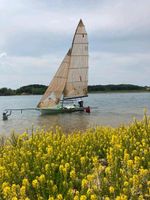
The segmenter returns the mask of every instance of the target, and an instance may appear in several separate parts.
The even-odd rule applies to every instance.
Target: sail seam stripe
[[[81,54],[77,55],[74,54],[74,55],[71,56],[89,56],[87,55],[79,55]]]
[[[87,33],[78,33],[77,31],[76,35],[87,35]]]
[[[67,78],[59,76],[55,76],[55,78],[58,78],[67,79]]]
[[[87,80],[83,81],[77,81],[69,82],[68,80],[68,83],[76,83],[80,82],[84,83],[82,82],[87,82]]]
[[[74,45],[77,44],[87,44],[88,46],[88,43],[86,42],[80,43],[79,41],[78,43],[76,42],[75,41]]]
[[[75,68],[77,67],[72,67],[68,69],[88,69],[88,67],[84,67],[80,68],[80,67]]]

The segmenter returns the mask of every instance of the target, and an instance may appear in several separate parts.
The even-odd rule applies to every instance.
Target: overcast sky
[[[0,87],[18,88],[18,87],[30,84],[44,84],[48,85],[53,76],[60,64],[72,42],[73,34],[81,17],[87,30],[89,41],[89,85],[102,84],[115,84],[126,83],[142,85],[150,85],[150,0],[0,0]]]

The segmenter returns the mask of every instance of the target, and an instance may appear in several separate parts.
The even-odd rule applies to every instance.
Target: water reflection
[[[61,126],[62,130],[65,132],[71,132],[75,130],[84,130],[88,128],[89,126],[89,118],[87,113],[83,112],[78,112],[76,113],[59,114],[55,115],[47,115],[45,116],[41,115],[38,117],[36,123],[38,128],[39,127],[46,127],[44,128],[49,129],[51,127]]]

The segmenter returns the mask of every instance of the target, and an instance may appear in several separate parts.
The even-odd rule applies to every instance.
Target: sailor
[[[12,115],[11,114],[11,110],[9,114],[7,110],[6,112],[3,112],[3,120],[8,120],[8,116]]]
[[[85,108],[85,111],[88,113],[92,112],[90,111],[90,107],[89,106]]]
[[[83,107],[83,100],[81,99],[78,100],[79,107]]]

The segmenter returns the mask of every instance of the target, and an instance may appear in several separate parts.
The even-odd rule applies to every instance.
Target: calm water
[[[0,135],[10,135],[10,133],[14,131],[17,132],[22,132],[26,130],[30,131],[34,128],[40,128],[44,127],[45,129],[49,129],[56,126],[56,125],[61,126],[64,131],[70,132],[74,130],[81,130],[98,125],[117,126],[121,124],[127,124],[132,121],[135,116],[138,119],[142,119],[145,107],[147,109],[147,113],[150,114],[150,93],[100,93],[96,94],[89,94],[89,98],[85,98],[85,105],[91,105],[91,113],[89,114],[84,112],[78,113],[63,114],[42,116],[41,117],[40,112],[36,111],[23,111],[22,115],[19,111],[14,111],[7,121],[2,121],[2,113],[4,109],[9,108],[22,108],[35,107],[39,101],[41,97],[40,95],[34,96],[18,96],[0,97]]]

